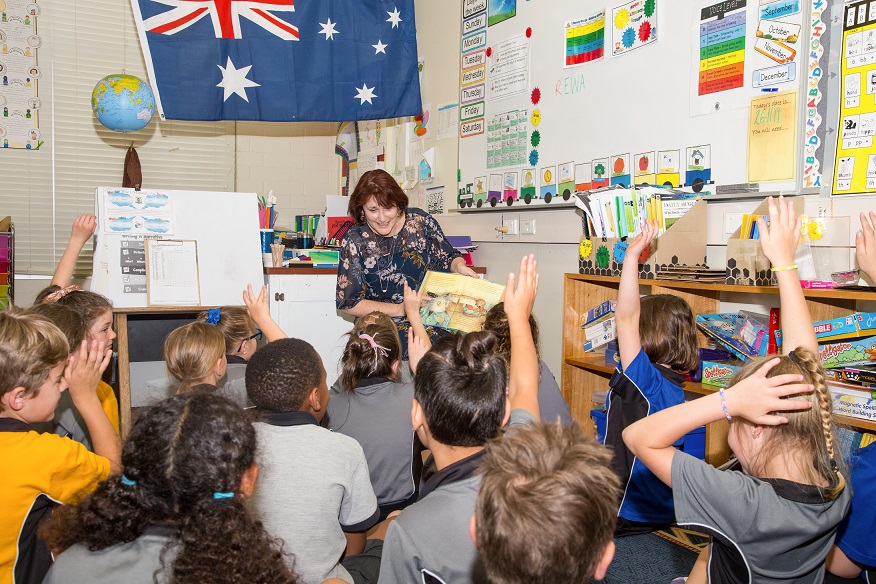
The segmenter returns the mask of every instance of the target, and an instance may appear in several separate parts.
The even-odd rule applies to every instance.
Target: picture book
[[[419,291],[422,297],[420,312],[423,322],[427,326],[433,326],[466,333],[481,330],[487,313],[492,307],[503,300],[505,286],[466,276],[440,272],[428,271]]]

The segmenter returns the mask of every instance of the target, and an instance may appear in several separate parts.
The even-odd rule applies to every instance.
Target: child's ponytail
[[[398,370],[393,370],[395,363],[401,360],[401,347],[397,329],[390,319],[386,319],[357,326],[351,331],[342,356],[342,372],[340,378],[341,387],[347,391],[354,391],[358,384],[365,379],[381,377],[387,377],[397,382],[399,378]]]
[[[177,393],[184,393],[190,391],[192,387],[208,376],[215,367],[218,360],[222,359],[225,354],[225,339],[222,333],[216,326],[197,321],[187,324],[172,331],[165,340],[164,349],[164,358],[168,372],[180,383]]]
[[[810,351],[802,348],[797,348],[789,353],[788,358],[799,366],[805,376],[814,387],[815,408],[820,422],[823,439],[823,453],[819,452],[815,459],[816,469],[831,485],[826,492],[826,497],[831,500],[836,498],[842,491],[845,486],[845,479],[839,468],[839,463],[834,447],[834,440],[832,410],[832,397],[826,383],[824,371],[819,357]]]

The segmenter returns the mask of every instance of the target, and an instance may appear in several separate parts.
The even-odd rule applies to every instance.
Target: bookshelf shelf
[[[587,275],[567,273],[564,278],[563,360],[561,378],[562,392],[569,404],[574,418],[584,427],[592,426],[589,412],[592,408],[592,395],[594,391],[607,390],[614,367],[605,363],[602,353],[583,353],[584,332],[581,328],[581,318],[590,309],[607,300],[616,300],[618,295],[619,277]],[[640,290],[646,294],[672,294],[684,298],[691,306],[695,314],[720,312],[722,294],[732,294],[738,299],[738,294],[755,295],[779,295],[778,287],[715,284],[656,279],[652,280],[640,280]],[[803,290],[812,318],[817,321],[843,316],[855,311],[857,300],[876,301],[876,292],[831,290]],[[726,439],[729,426],[724,420],[708,425],[706,433],[706,460],[717,466],[729,459],[730,452]],[[839,415],[834,417],[838,423],[858,429],[876,431],[876,422]],[[697,383],[684,383],[685,392],[703,395],[714,393],[718,389]],[[699,346],[708,347],[708,339],[698,331]]]

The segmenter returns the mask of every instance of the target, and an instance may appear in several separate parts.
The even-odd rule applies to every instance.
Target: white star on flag
[[[373,93],[374,87],[368,88],[364,82],[362,88],[357,88],[357,94],[353,99],[360,99],[360,105],[363,105],[365,101],[373,105],[372,98],[376,98],[378,96]]]
[[[375,54],[381,53],[386,54],[385,48],[389,46],[387,44],[383,44],[381,40],[378,40],[378,43],[374,45],[370,45],[375,49]]]
[[[318,34],[325,34],[326,40],[333,40],[333,35],[340,33],[334,28],[337,23],[332,23],[329,17],[326,23],[320,23],[322,29]]]
[[[227,100],[232,94],[237,94],[248,103],[248,99],[245,88],[250,87],[258,87],[261,85],[246,78],[252,66],[248,66],[238,69],[234,65],[228,56],[226,67],[218,66],[222,72],[223,77],[221,82],[216,86],[224,88],[224,93],[223,102]]]
[[[394,11],[386,13],[391,17],[386,20],[392,23],[392,28],[396,28],[401,21],[400,14],[397,8],[398,7],[394,7]]]

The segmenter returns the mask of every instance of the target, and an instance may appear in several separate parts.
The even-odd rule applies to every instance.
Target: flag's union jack
[[[247,19],[284,40],[299,40],[298,28],[275,16],[270,12],[294,12],[294,0],[154,0],[159,3],[175,7],[145,20],[144,24],[146,31],[160,34],[171,35],[187,28],[207,16],[211,18],[216,38],[242,39],[240,16]]]
[[[185,120],[349,121],[422,115],[418,70],[414,0],[130,0],[139,32],[141,46],[161,119]]]

